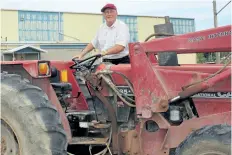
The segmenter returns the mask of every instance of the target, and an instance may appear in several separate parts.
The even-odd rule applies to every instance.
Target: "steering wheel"
[[[94,55],[82,60],[79,60],[75,58],[71,60],[75,62],[75,65],[74,63],[71,67],[70,65],[70,69],[75,69],[80,71],[84,69],[90,69],[95,61],[103,55],[100,54],[96,54],[98,55]]]

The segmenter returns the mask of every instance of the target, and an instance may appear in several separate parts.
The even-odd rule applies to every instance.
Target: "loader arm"
[[[161,38],[141,43],[131,43],[129,46],[130,51],[131,67],[131,71],[133,75],[132,81],[133,81],[135,95],[136,97],[136,102],[137,114],[142,115],[142,117],[147,118],[151,117],[153,112],[165,112],[168,108],[169,100],[177,96],[182,91],[182,87],[196,81],[197,80],[201,80],[211,75],[211,74],[198,71],[189,72],[183,68],[187,65],[173,66],[167,66],[170,68],[162,71],[162,67],[158,65],[157,59],[152,61],[146,56],[156,55],[163,52],[175,52],[178,54],[194,53],[215,52],[231,52],[231,25],[222,27],[181,35],[165,38]],[[228,83],[230,83],[229,78],[227,78],[231,76],[230,68],[231,70],[231,64],[229,63],[220,74],[216,75],[211,79],[210,84],[205,83],[201,84],[198,84],[198,88],[194,92],[190,93],[185,93],[185,97],[190,96],[214,86],[217,83],[221,82],[223,78],[228,79]],[[168,85],[169,81],[172,80],[174,84],[176,79],[176,84]],[[213,67],[219,67],[219,69],[223,67],[222,65],[218,65],[212,66]],[[177,81],[183,77],[183,81],[178,83]],[[210,67],[205,67],[210,70]],[[228,72],[224,73],[225,69]],[[174,72],[171,70],[176,70]],[[219,87],[216,88],[220,89]]]

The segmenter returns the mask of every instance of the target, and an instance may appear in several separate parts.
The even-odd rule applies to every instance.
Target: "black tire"
[[[67,136],[61,123],[61,120],[59,114],[55,108],[50,102],[46,94],[38,87],[32,85],[27,81],[25,79],[21,79],[21,76],[13,74],[1,73],[1,128],[6,129],[6,125],[7,127],[14,132],[20,152],[19,155],[67,155]],[[18,155],[14,149],[12,155]],[[5,138],[7,139],[7,135]],[[3,126],[4,124],[5,128]]]
[[[207,126],[198,130],[195,131],[186,138],[179,146],[176,150],[175,155],[231,155],[231,126],[227,125],[214,125],[212,126]]]

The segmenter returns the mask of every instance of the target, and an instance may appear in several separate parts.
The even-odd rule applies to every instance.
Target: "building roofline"
[[[25,9],[6,9],[2,8],[1,10],[6,11],[28,11],[37,12],[35,11],[40,12],[53,12],[60,13],[58,12],[62,13],[77,14],[95,15],[102,15],[101,13],[85,12],[81,12],[65,11],[51,11],[39,10],[33,9],[35,10]],[[138,17],[142,17],[157,18],[163,18],[166,16],[161,16],[145,15],[138,15],[140,14],[136,15],[124,14],[118,14],[120,15],[127,16]],[[175,17],[169,16],[170,18],[183,19],[191,19],[195,20],[195,18],[179,17]]]
[[[26,48],[30,48],[35,50],[39,52],[47,53],[47,51],[43,49],[36,47],[35,47],[31,45],[23,45],[9,50],[3,51],[4,54],[9,53],[14,53],[18,51]]]
[[[37,45],[86,45],[89,43],[83,43],[85,42],[80,43],[74,42],[60,42],[44,41],[25,41],[27,42],[23,41],[8,41],[6,42],[1,42],[2,47],[3,46],[8,45],[32,45],[30,46]]]
[[[195,20],[195,18],[191,18],[183,17],[170,17],[173,19],[190,19]]]

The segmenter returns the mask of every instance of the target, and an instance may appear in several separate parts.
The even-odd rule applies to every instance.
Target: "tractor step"
[[[93,121],[91,122],[79,122],[79,126],[82,128],[88,128],[92,127],[96,129],[106,129],[110,127],[111,125],[111,124],[96,122],[98,121]]]
[[[84,111],[85,110],[80,111],[72,110],[67,110],[66,115],[67,116],[71,115],[75,115],[79,116],[77,115],[81,116],[94,115],[95,113],[95,111],[86,110]]]
[[[105,145],[107,142],[108,138],[101,138],[85,137],[74,137],[73,139],[72,137],[72,142],[68,143],[71,145]]]

